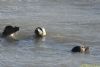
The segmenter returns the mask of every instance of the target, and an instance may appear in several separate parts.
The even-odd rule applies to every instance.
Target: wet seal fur
[[[41,27],[37,27],[34,32],[36,37],[42,37],[46,36],[46,32],[45,28]]]
[[[73,47],[71,51],[74,52],[86,53],[89,52],[89,47],[87,46],[81,45],[83,46],[77,46]]]
[[[3,32],[2,33],[2,37],[6,37],[10,36],[13,37],[16,32],[19,31],[19,27],[14,26],[16,27],[14,27],[10,25],[9,25],[5,27]]]

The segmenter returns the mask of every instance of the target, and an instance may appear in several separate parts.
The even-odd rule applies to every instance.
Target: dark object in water
[[[71,51],[74,52],[79,52],[83,53],[84,52],[88,52],[89,51],[89,47],[81,46],[75,46],[74,49],[73,47]]]
[[[10,36],[14,35],[14,32],[15,34],[18,30],[19,32],[19,27],[14,26],[16,27],[14,27],[10,25],[8,25],[8,27],[7,25],[2,33],[2,37],[6,37],[12,35]]]
[[[46,33],[45,28],[41,27],[37,27],[34,32],[37,37],[41,37],[46,36]]]

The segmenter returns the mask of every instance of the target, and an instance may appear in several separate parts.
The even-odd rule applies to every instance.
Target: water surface
[[[1,34],[3,30],[6,25],[20,26],[20,30],[16,36],[17,41],[10,41],[6,39],[2,38],[0,38],[0,66],[3,67],[74,67],[81,67],[82,64],[95,64],[99,65],[100,63],[100,45],[99,47],[100,41],[100,16],[100,1],[98,0],[0,0],[0,32]],[[69,51],[76,45],[81,45],[82,41],[83,42],[90,47],[90,53],[88,54],[82,54],[78,53],[74,54]],[[34,35],[34,29],[39,26],[42,26],[46,28],[47,34],[47,35],[45,38],[41,39],[35,39],[33,35]]]

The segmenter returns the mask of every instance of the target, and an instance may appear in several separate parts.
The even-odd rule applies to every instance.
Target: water
[[[3,67],[83,67],[81,66],[85,64],[89,64],[91,65],[95,64],[100,66],[100,45],[99,47],[100,41],[100,16],[100,1],[98,0],[0,0],[0,32],[1,34],[3,30],[6,25],[10,25],[19,26],[20,28],[20,30],[16,36],[16,39],[19,41],[10,41],[6,39],[0,38],[0,66]],[[78,53],[74,54],[69,51],[76,45],[81,45],[82,41],[83,42],[90,47],[90,53],[88,54],[82,54]],[[39,26],[42,26],[46,28],[47,34],[47,35],[45,38],[41,39],[36,39],[33,37],[34,33],[34,29]]]

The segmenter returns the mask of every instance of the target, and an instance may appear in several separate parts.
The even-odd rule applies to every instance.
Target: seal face
[[[73,47],[71,51],[74,52],[81,52],[81,53],[89,51],[89,47],[81,46],[75,46],[74,49]]]
[[[14,27],[10,25],[8,25],[8,27],[7,25],[2,33],[2,37],[13,36],[14,36],[14,32],[15,34],[18,30],[19,32],[19,27],[14,26],[16,27]]]
[[[41,37],[46,36],[46,32],[45,28],[41,27],[37,27],[35,30],[35,35],[39,37]]]

